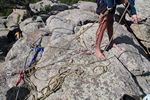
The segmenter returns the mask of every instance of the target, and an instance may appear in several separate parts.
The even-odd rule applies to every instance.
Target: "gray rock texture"
[[[44,13],[55,14],[61,11],[67,10],[69,7],[67,4],[59,3],[57,2],[59,1],[47,0],[41,0],[40,2],[34,3],[29,5],[32,11],[36,14]]]
[[[0,17],[0,29],[6,28],[5,27],[4,23],[6,23],[6,19],[4,17]]]
[[[76,25],[82,25],[87,24],[87,23],[96,21],[98,17],[97,15],[91,12],[78,9],[74,9],[72,10],[67,10],[63,12],[58,13],[57,16],[59,16],[65,18],[65,19],[73,21],[75,24]]]
[[[41,0],[40,2],[34,3],[29,5],[31,9],[34,13],[45,12],[46,12],[50,11],[51,7],[51,6],[53,2],[49,0]]]
[[[26,10],[18,9],[13,9],[13,11],[7,18],[7,20],[6,24],[9,29],[11,29],[19,24],[24,18],[25,17],[27,16],[27,11]]]
[[[116,48],[112,48],[106,52],[105,48],[109,43],[108,37],[106,32],[104,33],[104,37],[101,45],[101,49],[104,50],[104,53],[107,59],[103,60],[96,58],[95,53],[95,47],[96,33],[99,23],[97,22],[98,16],[93,11],[89,10],[81,9],[85,4],[87,8],[93,7],[94,3],[86,2],[79,2],[79,9],[74,9],[64,10],[54,15],[49,16],[45,23],[40,16],[30,18],[26,19],[20,23],[20,27],[24,34],[23,38],[18,40],[12,47],[5,58],[5,60],[0,65],[2,67],[0,73],[0,99],[3,100],[10,98],[14,100],[17,94],[18,89],[15,85],[17,80],[18,80],[19,70],[24,68],[25,63],[28,70],[27,72],[26,70],[25,85],[23,81],[19,84],[20,88],[20,93],[18,96],[19,99],[23,99],[27,96],[27,100],[120,100],[125,94],[129,96],[135,96],[139,98],[134,100],[140,100],[145,94],[150,93],[150,75],[149,77],[150,69],[150,59],[145,53],[142,47],[134,36],[134,35],[130,33],[128,29],[125,25],[121,25],[116,22],[114,24],[114,42],[123,50],[119,52]],[[28,69],[28,67],[34,55],[33,47],[40,42],[40,38],[41,36],[41,45],[44,49],[44,53],[40,55],[39,53],[35,62]],[[21,89],[27,87],[30,91],[30,93]],[[35,9],[41,8],[40,3],[36,3],[40,6]],[[138,1],[137,4],[138,4],[143,1]],[[149,24],[149,18],[146,22]],[[135,26],[131,27],[136,30]],[[143,25],[147,29],[148,26]],[[13,90],[15,86],[17,90]],[[48,2],[54,2],[46,0]],[[140,5],[138,9],[141,7]],[[22,95],[20,94],[25,93]]]
[[[146,47],[150,48],[150,40],[149,36],[150,38],[149,29],[149,24],[146,24],[150,22],[150,14],[149,16],[150,8],[149,10],[150,6],[150,2],[149,1],[145,1],[139,0],[137,1],[136,2],[136,7],[138,15],[138,17],[142,20],[146,19],[148,20],[141,22],[144,24],[140,24],[137,30],[138,32],[135,31],[138,37],[149,42],[149,43],[143,41],[143,43]]]
[[[76,4],[73,5],[82,10],[93,12],[97,11],[96,10],[96,6],[97,7],[96,3],[84,1],[80,1]]]

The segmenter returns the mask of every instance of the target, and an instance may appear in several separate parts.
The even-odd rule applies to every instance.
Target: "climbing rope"
[[[141,48],[142,48],[145,53],[145,54],[150,55],[150,51],[148,47],[143,45],[144,44],[140,42],[142,41],[148,43],[150,43],[150,41],[144,40],[139,38],[134,34],[136,33],[134,29],[131,30],[134,31],[129,33],[133,33],[132,34],[135,38],[138,43],[139,43]],[[138,28],[138,30],[141,34],[145,34],[143,33],[145,32],[141,31],[141,28],[138,23],[141,23],[139,22],[136,24]],[[123,20],[125,24],[127,27],[128,28],[130,28],[129,24],[125,21],[127,20]],[[127,11],[129,12],[128,9]]]
[[[83,72],[77,69],[75,70],[68,69],[68,70],[61,72],[61,70],[58,71],[58,74],[55,75],[49,78],[48,84],[39,91],[38,91],[36,87],[30,79],[30,83],[32,83],[32,87],[34,88],[32,88],[36,93],[29,95],[31,96],[32,95],[33,96],[32,100],[44,100],[50,95],[53,93],[54,93],[62,87],[62,83],[63,84],[66,77],[73,74],[80,76]],[[37,97],[37,93],[39,93],[42,95],[39,97]]]
[[[126,6],[124,11],[120,19],[119,20],[118,24],[115,29],[112,36],[109,41],[108,45],[105,47],[104,51],[106,51],[109,47],[110,46],[112,41],[113,41],[113,37],[117,30],[119,26],[119,25],[124,17],[127,11],[130,4],[129,2],[127,5],[128,6]],[[108,14],[108,13],[107,12],[107,14]]]
[[[21,69],[20,68],[19,74],[19,78],[16,83],[16,88],[22,80],[23,78],[24,82],[26,82],[24,77],[25,77],[24,71]],[[19,95],[20,89],[20,85],[16,95],[15,100],[17,100]],[[26,66],[28,56],[29,56],[32,50],[30,50],[30,51],[26,58],[24,66]]]
[[[150,51],[148,47],[146,46],[145,45],[146,49],[146,51],[144,47],[143,48],[146,54],[150,55]],[[142,30],[141,32],[141,29],[139,25],[138,26],[139,32],[142,34],[144,34]],[[143,39],[139,39],[137,40],[145,42],[150,43],[150,41],[142,40]]]
[[[69,71],[71,70],[67,70],[67,71],[60,73],[57,75],[53,77],[51,77],[49,81],[47,86],[45,87],[40,91],[39,92],[43,95],[41,96],[36,100],[45,100],[50,94],[54,93],[61,88],[63,83],[65,79],[65,77],[69,76],[72,72]],[[44,91],[44,90],[46,90],[45,94]]]
[[[52,77],[50,77],[48,84],[48,85],[42,88],[41,91],[37,91],[36,87],[35,89],[34,87],[34,91],[39,92],[37,93],[41,93],[41,95],[38,99],[37,96],[34,94],[32,94],[33,100],[37,100],[35,99],[36,97],[37,99],[38,100],[43,100],[53,93],[54,93],[61,88],[63,83],[65,79],[65,77],[69,76],[71,73],[80,73],[76,71],[71,71],[71,69],[67,70],[62,72],[61,69],[63,68],[60,68],[57,75],[55,75]],[[103,73],[107,72],[107,70],[108,68],[106,67],[110,65],[110,62],[108,65],[104,66],[97,66],[94,68],[93,69],[93,73],[97,67],[101,67],[103,68],[103,72],[99,75],[105,74]],[[43,67],[37,68],[39,67],[36,67],[36,71],[38,71],[44,68],[48,67],[55,64],[56,63],[58,62],[56,60],[53,64],[52,62],[51,65],[50,64]],[[72,67],[73,65],[80,66],[87,66],[91,64],[93,64],[97,62],[100,62],[98,61],[94,61],[96,62],[91,62],[87,64],[82,64],[84,65],[80,64],[75,65],[77,64],[71,64]],[[66,58],[62,58],[61,61],[65,59],[68,59]],[[39,80],[37,77],[35,78]],[[36,86],[34,85],[35,88]],[[46,79],[45,81],[47,81]],[[80,74],[81,76],[81,73]]]
[[[44,87],[41,91],[38,92],[41,92],[43,95],[37,99],[39,100],[43,100],[51,94],[55,92],[59,89],[60,89],[64,80],[64,78],[68,75],[58,74],[60,75],[55,75],[57,76],[53,77],[55,81],[56,82],[52,82],[51,83],[52,79],[50,79],[48,86]],[[68,45],[69,44],[74,40],[78,38],[83,34],[91,27],[97,22],[96,20],[96,22],[92,24],[81,32],[80,33],[79,35],[78,35],[70,41],[69,40],[67,44],[64,45]],[[49,66],[52,65],[57,62],[64,60],[66,58],[67,60],[68,57],[67,56],[65,57],[64,58],[57,61],[55,61],[52,63],[51,64],[47,64],[47,65],[36,69],[37,72],[37,70],[41,70],[41,69]],[[102,73],[105,73],[107,68],[103,68],[103,70],[104,72]],[[46,89],[47,90],[45,94],[42,92]],[[34,100],[37,96],[35,95],[33,96]],[[38,89],[34,88],[34,92],[35,91]],[[54,87],[50,88],[50,86],[51,85]],[[55,48],[59,48],[61,47],[53,47]],[[94,71],[96,68],[96,67],[92,70]],[[60,48],[62,49],[66,49],[67,48]],[[93,61],[91,64],[94,63]],[[102,67],[104,67],[103,65]]]
[[[70,75],[75,74],[79,76],[84,73],[84,72],[78,69],[74,70],[69,69],[65,71],[61,71],[62,69],[61,67],[58,71],[58,74],[55,75],[49,78],[48,84],[39,91],[35,91],[41,94],[41,96],[36,99],[39,100],[44,100],[50,95],[53,93],[54,93],[61,88],[63,83],[64,83],[65,78]],[[99,67],[102,67],[103,69],[102,73],[99,75],[101,75],[107,72],[108,68],[106,67],[110,65],[110,62],[108,65],[104,66],[100,65],[102,66],[97,66],[93,68],[93,72],[95,72],[95,69]],[[91,62],[87,64],[82,64],[84,65],[80,64],[75,65],[77,64],[71,64],[72,67],[73,65],[80,66],[90,66],[88,65],[93,64],[100,61],[93,61],[95,62]],[[34,98],[36,97],[34,94],[33,99],[33,100],[37,100]],[[38,67],[36,71],[41,70],[43,67],[39,69],[38,70]],[[47,81],[46,79],[45,81]]]
[[[36,44],[34,48],[31,48],[31,49],[28,54],[26,58],[25,63],[22,69],[20,69],[19,74],[19,78],[16,84],[17,87],[21,81],[22,79],[25,83],[29,84],[29,79],[27,78],[31,75],[28,74],[30,74],[33,69],[34,71],[34,67],[31,67],[33,64],[37,62],[37,60],[36,59],[39,53],[41,54],[40,59],[44,51],[43,47],[41,47],[41,43],[43,35],[41,38],[37,40],[34,44]],[[30,55],[33,50],[34,52],[34,54],[29,64],[28,66],[27,63],[28,58]],[[14,100],[17,100],[20,88],[19,88],[17,92],[16,99]]]
[[[31,90],[35,92],[30,94],[33,96],[31,97],[33,97],[32,100],[43,100],[53,93],[54,93],[61,88],[63,83],[65,79],[65,77],[66,77],[72,74],[73,73],[80,73],[81,76],[81,73],[75,70],[75,71],[68,70],[63,72],[60,71],[62,70],[59,70],[57,75],[56,75],[52,77],[50,77],[49,81],[46,87],[44,87],[41,91],[37,91],[37,88],[34,84],[29,78],[30,77],[26,77],[25,79],[27,83],[28,81],[28,85],[29,83],[31,88],[32,87],[31,89],[33,89]],[[30,74],[30,76],[32,75],[37,71],[43,69],[41,68],[46,68],[44,67],[40,68],[36,67],[34,72]],[[100,66],[102,67],[106,67],[104,68],[103,68],[103,72],[101,74],[105,73],[107,69],[107,67],[105,66]],[[65,58],[58,60],[60,61],[66,59],[68,59],[67,55]],[[37,97],[37,93],[41,93],[42,95],[39,97]],[[91,63],[87,63],[89,64],[93,64],[96,62],[89,62]],[[95,66],[97,67],[93,68],[93,71],[95,71],[95,69],[99,66]],[[52,65],[58,61],[54,61],[56,62],[51,63]],[[85,66],[86,66],[86,64],[82,64]],[[75,39],[74,37],[73,41]],[[49,66],[51,65],[46,65]],[[57,48],[56,46],[55,48]],[[63,47],[62,49],[64,49]],[[97,62],[99,62],[98,60]],[[45,91],[47,92],[44,92]]]
[[[117,30],[119,26],[119,25],[123,19],[123,18],[128,10],[128,8],[130,4],[128,2],[127,6],[126,6],[124,11],[121,17],[122,18],[120,18],[118,23],[119,23],[115,29],[115,31],[114,31],[112,36],[108,44],[105,48],[104,51],[106,51],[109,47],[110,46],[113,39],[113,37]],[[132,33],[133,35],[140,45],[140,46],[144,51],[146,54],[150,55],[150,51],[148,47],[144,47],[144,45],[139,41],[143,41],[144,43],[144,41],[148,43],[150,43],[150,42],[146,40],[140,39],[133,33],[135,32]],[[143,34],[143,32],[141,30],[139,25],[138,24],[138,28],[141,34]],[[105,17],[108,13],[109,12],[105,12],[104,16],[105,14]],[[126,22],[125,24],[129,27],[129,26]]]
[[[145,40],[140,39],[134,34],[137,33],[133,30],[131,31],[134,31],[129,33],[133,33],[131,34],[135,37],[136,41],[141,45],[139,45],[145,53],[145,54],[150,55],[150,52],[148,47],[144,46],[141,42],[141,41],[145,42],[144,41],[148,43],[150,43],[150,42],[149,42]],[[139,25],[136,26],[138,26],[138,30],[139,30],[141,34],[143,34],[141,30]],[[127,28],[131,28],[130,27],[125,21],[125,23],[127,27]]]
[[[43,100],[47,98],[47,97],[53,93],[54,93],[61,88],[63,83],[64,83],[65,78],[73,73],[80,73],[76,71],[71,71],[70,69],[68,70],[67,70],[63,72],[59,71],[58,74],[57,74],[54,76],[49,78],[49,81],[46,87],[44,87],[41,91],[37,91],[37,88],[31,80],[27,77],[24,77],[27,75],[23,75],[24,79],[24,81],[25,79],[27,83],[28,81],[28,85],[29,83],[35,93],[31,94],[33,95],[33,99],[31,100]],[[66,44],[64,45],[69,45],[72,41],[78,38],[83,34],[91,27],[96,23],[98,22],[96,21],[93,23],[81,32],[78,34],[80,35],[78,35]],[[53,65],[53,64],[57,62],[57,61],[56,61],[52,63],[40,68],[39,67],[34,69],[36,70],[32,72],[29,76],[33,75],[37,70],[41,70],[41,69],[46,67],[47,66]],[[29,65],[31,66],[35,60],[35,59],[37,55],[37,53],[35,53],[35,55],[32,59]],[[127,10],[127,8],[126,8],[122,16],[119,21],[119,23],[120,23]],[[37,52],[37,51],[41,53],[44,51],[41,48],[40,50],[38,49],[34,50]],[[103,73],[105,73],[107,69],[108,68],[103,68]],[[39,97],[37,97],[37,93],[41,93],[42,95]],[[97,67],[96,67],[92,70],[94,71]],[[60,60],[59,61],[64,60],[64,58]],[[25,74],[25,71],[22,73]],[[25,65],[24,67],[26,67],[26,63]],[[61,48],[64,49],[66,48]],[[106,66],[101,66],[104,67]],[[55,48],[57,48],[56,46]],[[60,48],[59,46],[58,48]],[[92,63],[94,63],[93,61]],[[23,68],[25,69],[27,68]],[[111,40],[112,42],[112,39]],[[67,57],[66,58],[67,60]],[[21,75],[20,76],[21,78]]]

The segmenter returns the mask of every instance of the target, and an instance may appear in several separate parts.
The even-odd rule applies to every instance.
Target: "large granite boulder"
[[[98,15],[92,12],[82,10],[78,9],[74,9],[72,10],[68,10],[58,13],[57,16],[61,17],[67,20],[73,21],[75,24],[76,25],[80,25],[80,26],[88,23],[97,21]]]
[[[42,59],[36,66],[39,70],[35,72],[35,76],[31,76],[32,82],[37,86],[37,90],[42,92],[38,92],[37,98],[44,98],[47,100],[61,99],[61,100],[65,99],[69,99],[74,100],[79,99],[83,100],[88,99],[101,99],[99,98],[118,100],[122,98],[124,94],[131,95],[136,95],[137,97],[141,97],[150,91],[149,86],[148,77],[143,77],[145,73],[149,73],[150,69],[149,67],[150,63],[139,44],[133,36],[127,31],[125,27],[119,26],[114,38],[119,47],[126,49],[121,53],[114,48],[110,49],[107,53],[105,50],[104,54],[106,55],[107,59],[106,61],[102,61],[96,58],[95,55],[83,52],[91,49],[94,42],[91,43],[91,37],[95,40],[93,35],[98,27],[98,24],[93,25],[89,24],[82,27],[90,29],[88,31],[82,32],[74,35],[76,36],[70,35],[63,36],[59,43],[55,44],[56,45],[51,44],[47,47]],[[83,48],[79,41],[82,36],[82,41],[85,40],[85,45],[87,45],[87,49]],[[104,43],[108,42],[106,39]],[[47,94],[47,96],[41,94]],[[106,36],[103,38],[107,38]]]
[[[51,9],[51,4],[54,3],[50,0],[43,0],[36,3],[33,3],[29,5],[31,9],[34,13],[45,12],[49,12]]]
[[[46,13],[52,15],[50,14],[55,14],[61,11],[63,11],[69,9],[69,6],[67,4],[59,3],[58,1],[50,0],[43,0],[41,1],[40,1],[36,3],[34,3],[29,5],[31,9],[34,13],[39,15],[41,13]]]
[[[88,24],[84,26],[83,25],[84,29],[88,28],[88,30],[80,33],[74,34],[65,34],[60,37],[57,43],[53,44],[53,40],[50,39],[47,45],[45,46],[44,53],[41,59],[35,67],[37,70],[34,75],[31,75],[30,79],[37,89],[37,91],[42,91],[36,93],[36,89],[31,92],[37,99],[53,100],[56,99],[69,99],[74,100],[79,99],[83,100],[88,99],[100,99],[98,98],[118,100],[123,97],[124,94],[131,95],[135,95],[139,97],[149,92],[149,82],[147,81],[150,77],[143,77],[141,76],[150,71],[149,64],[150,63],[147,58],[146,58],[142,49],[134,37],[127,31],[125,27],[120,26],[115,34],[115,42],[121,47],[125,49],[125,51],[121,53],[114,48],[110,49],[108,52],[104,52],[108,60],[102,61],[97,59],[93,53],[88,53],[85,51],[90,51],[94,47],[90,46],[93,45],[95,40],[94,35],[99,24]],[[15,84],[16,76],[15,71],[19,70],[18,63],[21,65],[24,57],[21,52],[25,49],[25,45],[19,47],[21,47],[18,51],[13,49],[18,48],[16,43],[12,49],[13,51],[10,51],[7,58],[7,63],[9,63],[6,68],[7,76],[12,76],[6,80],[11,88]],[[15,59],[9,58],[11,53],[11,52],[15,51],[12,55],[18,54],[22,54],[19,56],[15,55]],[[85,41],[86,48],[82,46],[80,41]],[[104,39],[104,44],[109,41]],[[107,39],[107,34],[103,37]],[[28,100],[32,99],[31,95]],[[93,40],[93,42],[90,41]],[[14,64],[17,63],[17,65]]]
[[[149,75],[150,69],[150,64],[149,59],[140,45],[136,38],[130,33],[124,25],[119,25],[115,22],[114,29],[114,42],[124,51],[119,51],[115,48],[111,48],[110,50],[103,52],[106,56],[107,60],[101,60],[95,57],[95,47],[96,31],[98,27],[99,23],[96,23],[98,19],[98,15],[92,12],[79,9],[74,9],[70,10],[66,10],[58,13],[58,14],[50,16],[46,21],[46,26],[41,17],[37,17],[29,18],[20,23],[20,28],[25,34],[24,38],[20,39],[16,42],[8,53],[5,59],[5,62],[1,63],[2,67],[0,73],[0,99],[6,99],[4,95],[8,97],[6,98],[16,99],[17,92],[19,88],[15,87],[17,79],[18,79],[19,71],[24,65],[26,60],[28,66],[32,59],[35,52],[30,52],[32,44],[36,42],[42,35],[41,45],[44,49],[42,56],[32,67],[35,68],[33,73],[29,74],[28,83],[30,89],[30,93],[28,100],[65,100],[69,99],[74,100],[102,100],[100,99],[109,100],[120,100],[124,95],[128,96],[127,98],[126,100],[130,100],[129,96],[136,96],[138,99],[141,98],[150,91],[150,79]],[[105,31],[101,47],[101,49],[105,50],[105,46],[109,43],[107,35]],[[24,99],[23,95],[18,95],[18,99]],[[23,82],[19,84],[20,88],[24,86]],[[26,92],[21,89],[20,90],[19,94]],[[12,89],[17,88],[17,91]]]
[[[72,22],[62,18],[63,17],[58,17],[52,16],[48,18],[47,21],[47,26],[50,32],[52,33],[51,40],[55,40],[57,42],[58,39],[59,41],[59,37],[63,36],[61,35],[69,34],[73,34],[74,32],[74,24]],[[55,45],[54,41],[53,42]]]
[[[21,22],[20,25],[20,29],[21,29],[23,33],[28,34],[33,33],[40,28],[45,27],[45,24],[40,16],[38,16],[36,17],[28,18]]]
[[[72,5],[82,10],[93,12],[95,13],[96,11],[97,4],[93,2],[81,1],[77,2],[79,3]]]
[[[6,26],[10,29],[11,29],[16,26],[18,26],[21,21],[24,20],[24,19],[27,15],[27,11],[22,9],[13,9],[13,11],[7,18]]]

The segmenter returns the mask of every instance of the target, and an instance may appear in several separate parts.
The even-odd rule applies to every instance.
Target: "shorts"
[[[97,4],[96,12],[99,16],[102,12],[102,14],[106,13],[104,12],[107,11],[107,4],[102,0],[101,1],[99,4]],[[110,11],[110,13],[114,14],[115,12],[116,7],[113,7]]]

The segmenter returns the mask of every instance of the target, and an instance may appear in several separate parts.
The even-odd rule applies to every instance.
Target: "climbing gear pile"
[[[31,67],[33,64],[37,62],[37,58],[39,53],[40,53],[40,56],[39,61],[44,51],[44,48],[42,47],[41,46],[42,37],[41,36],[39,43],[32,49],[30,50],[33,51],[34,51],[33,57],[32,58],[29,64],[29,65],[24,64],[26,65],[20,70],[19,74],[19,78],[16,84],[17,87],[21,81],[25,76],[24,75],[25,73],[29,73],[30,71],[31,70],[35,67]],[[29,52],[29,54],[30,54],[30,53]]]
[[[28,83],[30,85],[34,92],[36,92],[36,93],[32,93],[33,99],[31,100],[43,100],[47,98],[47,97],[53,93],[54,93],[62,87],[62,83],[63,84],[66,77],[74,73],[78,75],[82,74],[76,70],[71,71],[73,70],[69,70],[71,69],[62,72],[60,71],[54,76],[49,78],[48,80],[48,84],[43,88],[39,91],[38,91],[36,86],[34,84],[28,77],[34,74],[35,72],[35,71],[39,70],[43,68],[45,68],[45,66],[40,68],[36,68],[32,66],[32,65],[36,64],[37,60],[37,56],[38,58],[39,54],[41,54],[40,58],[38,59],[40,59],[44,51],[44,50],[41,46],[42,37],[37,41],[41,41],[37,44],[35,43],[34,42],[32,51],[34,51],[34,54],[29,64],[27,65],[26,65],[28,57],[26,58],[25,65],[20,71],[19,74],[19,78],[16,84],[17,87],[23,78],[24,82]],[[68,45],[72,41],[78,38],[86,31],[96,23],[97,23],[97,21],[95,22],[85,29],[74,38],[65,45]],[[120,23],[127,10],[127,8],[126,8],[121,18],[120,19],[119,23]],[[106,11],[103,15],[104,16],[108,14],[109,12],[110,11]],[[102,73],[105,73],[107,69],[108,68],[103,68],[104,72]],[[42,93],[41,94],[40,98],[39,96],[38,98],[37,93]],[[52,66],[56,61],[53,63],[51,63]],[[96,67],[92,70],[94,70],[98,67]],[[50,64],[48,65],[46,66],[50,66]],[[65,60],[63,59],[62,59],[60,60]],[[103,66],[101,67],[106,67],[104,66]],[[55,48],[57,48],[56,46]],[[65,49],[64,47],[63,49]],[[112,42],[112,39],[111,40]],[[29,54],[30,56],[30,53]]]
[[[44,51],[44,49],[45,48],[41,47],[41,44],[43,36],[42,36],[36,41],[35,41],[33,49],[32,47],[27,57],[26,58],[25,63],[23,67],[23,68],[20,69],[19,73],[19,77],[16,83],[16,87],[17,87],[23,79],[24,83],[25,83],[29,84],[29,80],[28,77],[30,77],[32,73],[34,73],[36,70],[34,66],[31,65],[37,64],[35,63],[41,59],[41,58]],[[33,56],[29,64],[27,66],[27,62],[29,55],[30,57],[30,54],[33,50],[34,52]],[[19,92],[20,87],[19,87],[16,97],[16,99],[14,100],[17,100]],[[39,55],[40,53],[40,58],[38,59],[37,59]],[[31,86],[30,84],[29,86]]]

